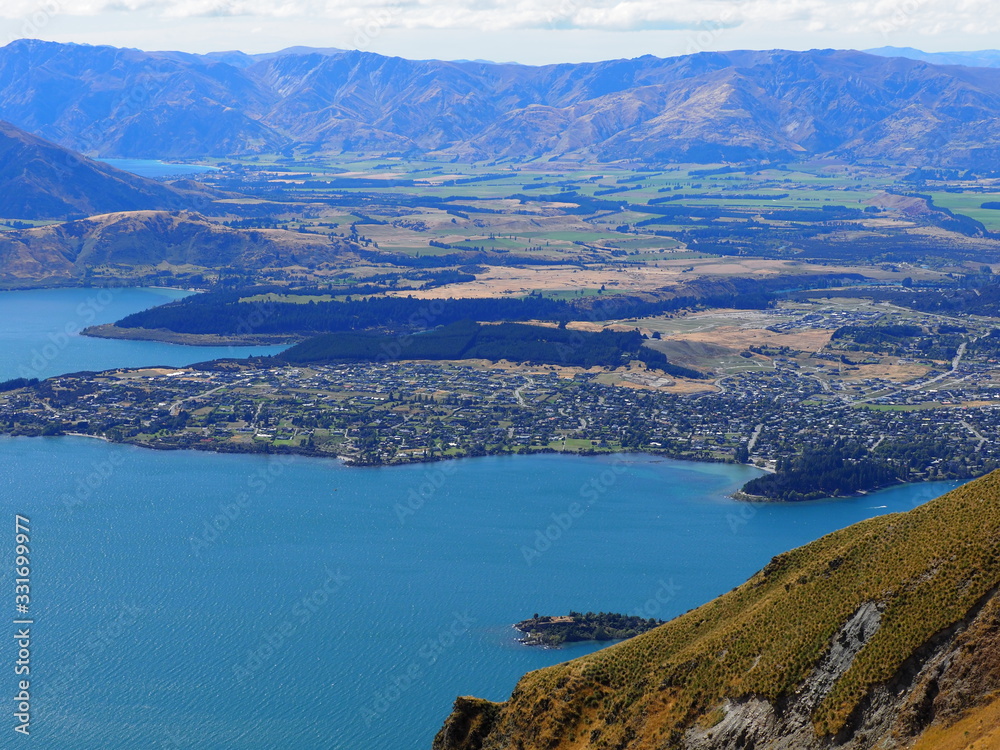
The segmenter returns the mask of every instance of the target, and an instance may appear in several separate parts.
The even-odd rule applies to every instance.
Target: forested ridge
[[[806,449],[801,455],[782,459],[776,465],[776,473],[768,474],[748,482],[742,489],[743,493],[779,501],[799,501],[849,495],[890,485],[900,480],[900,473],[889,462],[873,458],[863,446],[847,446],[843,442],[831,445]]]
[[[203,334],[265,334],[333,332],[371,329],[413,331],[468,319],[487,321],[508,320],[560,320],[572,318],[571,309],[564,301],[535,296],[522,298],[431,300],[408,297],[369,297],[326,302],[240,302],[250,291],[206,294],[126,316],[115,325],[125,328],[166,329],[180,333]]]
[[[670,364],[664,354],[644,346],[644,337],[638,332],[603,331],[595,333],[514,323],[483,325],[466,320],[420,334],[400,336],[363,332],[348,332],[324,334],[305,341],[276,356],[275,360],[288,363],[387,361],[402,359],[435,360],[485,359],[585,367],[620,367],[637,359],[648,367],[691,379],[705,377],[699,372]]]
[[[699,307],[767,309],[791,289],[798,290],[835,283],[849,283],[865,280],[858,274],[819,274],[761,279],[697,280],[655,299],[618,294],[583,297],[570,301],[531,294],[523,297],[422,299],[410,296],[371,296],[383,290],[368,284],[334,290],[261,287],[207,292],[127,316],[114,324],[121,328],[165,329],[177,333],[231,335],[262,334],[309,334],[329,332],[370,330],[412,332],[469,319],[487,322],[537,320],[559,322],[578,320],[601,321],[637,318]],[[248,301],[253,297],[270,293],[298,295],[334,294],[344,299],[328,301]]]
[[[559,322],[584,319],[599,320],[650,315],[695,306],[700,303],[761,309],[774,302],[767,293],[723,293],[701,300],[690,295],[652,302],[616,296],[583,305],[536,295],[519,298],[424,299],[412,297],[368,297],[325,302],[240,301],[250,294],[245,291],[205,294],[130,315],[115,323],[120,328],[164,329],[187,334],[292,334],[372,330],[410,332],[469,319],[487,322],[540,320]]]
[[[962,278],[951,287],[931,288],[916,285],[908,280],[903,288],[890,289],[884,288],[864,288],[823,290],[820,294],[804,291],[792,293],[790,297],[794,299],[848,297],[866,298],[878,302],[886,302],[902,307],[928,313],[961,315],[966,314],[992,317],[1000,315],[1000,279],[989,273]]]

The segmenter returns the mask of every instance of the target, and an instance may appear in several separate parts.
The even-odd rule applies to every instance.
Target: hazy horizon
[[[436,60],[450,62],[478,62],[535,66],[581,62],[599,62],[617,59],[633,59],[649,55],[661,58],[671,58],[704,51],[727,53],[746,51],[815,51],[829,49],[840,51],[853,51],[884,56],[895,56],[888,54],[898,52],[901,57],[910,56],[901,53],[915,53],[928,56],[967,56],[971,58],[979,55],[1000,58],[1000,49],[990,48],[963,50],[952,49],[937,51],[892,45],[870,48],[848,47],[777,47],[759,48],[741,47],[721,48],[710,50],[692,50],[666,54],[643,52],[621,55],[617,57],[597,57],[585,60],[555,60],[547,62],[535,62],[513,59],[491,59],[483,57],[449,57],[437,55],[414,56],[348,46],[342,47],[295,44],[258,49],[242,47],[194,50],[177,47],[141,47],[135,45],[48,39],[37,36],[3,40],[0,44],[1,48],[20,41],[37,41],[84,46],[107,46],[123,49],[134,49],[151,54],[168,54],[173,53],[220,56],[224,55],[273,56],[299,51],[304,52],[324,52],[332,54],[343,52],[362,51],[414,60]]]
[[[652,3],[641,0],[549,0],[529,4],[504,0],[485,0],[470,7],[448,0],[402,3],[384,1],[345,3],[335,0],[285,0],[279,4],[256,0],[9,0],[0,7],[0,43],[29,38],[203,54],[237,49],[254,55],[293,46],[328,47],[363,50],[413,59],[482,59],[530,64],[569,63],[651,55],[669,57],[698,51],[749,50],[866,49],[909,46],[926,52],[976,52],[990,48],[993,35],[1000,30],[1000,16],[995,7],[979,0],[945,4],[936,0],[901,0],[870,4],[832,0],[773,1],[713,0],[697,5],[672,1]]]

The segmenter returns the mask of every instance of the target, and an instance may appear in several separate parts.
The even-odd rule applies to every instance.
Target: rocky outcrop
[[[725,716],[711,728],[692,728],[684,738],[684,748],[691,750],[727,750],[734,747],[772,747],[776,750],[811,747],[816,738],[811,719],[812,713],[829,694],[837,680],[847,671],[864,645],[868,642],[880,626],[882,610],[878,604],[867,601],[844,625],[833,640],[830,650],[796,692],[779,706],[758,698],[750,698],[739,701],[727,701],[721,709]]]
[[[484,741],[493,730],[501,707],[500,704],[471,697],[461,697],[456,700],[452,713],[434,740],[432,750],[451,750],[456,747],[464,750],[481,750]]]
[[[908,661],[893,680],[875,687],[852,717],[848,726],[834,737],[817,736],[810,715],[854,662],[858,653],[880,627],[882,608],[872,601],[859,609],[837,633],[826,656],[792,696],[776,704],[756,697],[725,701],[714,713],[716,724],[691,727],[676,744],[667,745],[685,750],[899,750],[910,747],[931,726],[949,727],[980,706],[990,705],[1000,690],[1000,596],[993,592],[969,619],[939,634]],[[494,750],[523,747],[515,739],[495,733],[504,705],[463,696],[456,701],[452,714],[434,741],[433,750]]]
[[[935,636],[903,666],[894,679],[875,688],[851,718],[848,726],[835,737],[818,737],[812,727],[811,714],[853,662],[857,654],[879,626],[881,613],[874,603],[865,605],[838,633],[827,656],[793,696],[778,706],[754,697],[741,701],[727,701],[721,709],[724,716],[714,727],[689,729],[681,746],[686,750],[728,750],[739,747],[761,750],[869,750],[874,747],[889,750],[907,747],[934,723],[948,725],[976,707],[987,704],[1000,687],[1000,597],[993,593],[971,618]]]

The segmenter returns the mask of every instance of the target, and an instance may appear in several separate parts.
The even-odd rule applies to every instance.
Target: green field
[[[947,208],[957,213],[963,214],[983,223],[989,231],[1000,231],[1000,210],[980,208],[984,202],[1000,202],[1000,193],[993,194],[987,193],[968,193],[934,192],[930,194],[937,206]]]

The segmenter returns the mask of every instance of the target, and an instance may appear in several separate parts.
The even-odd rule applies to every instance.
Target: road
[[[936,383],[956,376],[962,360],[966,353],[970,342],[965,341],[959,346],[952,361],[950,370],[926,381],[902,387],[887,393],[879,393],[860,399],[851,399],[849,403],[861,404],[869,402],[879,398],[889,397],[904,392],[910,392],[924,390]],[[957,380],[965,380],[969,374]]]
[[[176,416],[179,414],[181,406],[186,402],[193,401],[210,395],[229,386],[229,384],[224,384],[199,394],[193,395],[176,401],[169,407],[169,414],[172,416]]]
[[[983,445],[988,442],[988,438],[984,437],[975,427],[965,420],[963,420],[959,423],[971,433],[975,439],[979,441],[976,450],[978,452],[982,449]]]
[[[529,376],[525,376],[528,382],[514,390],[514,394],[519,406],[525,406],[526,403],[522,395],[522,391],[527,388],[531,388],[535,386],[533,379]]]

